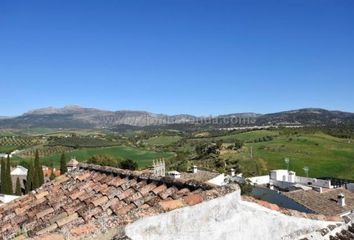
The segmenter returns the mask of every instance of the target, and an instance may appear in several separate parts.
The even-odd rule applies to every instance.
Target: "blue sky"
[[[187,113],[201,115],[241,112],[256,112],[263,113],[307,107],[320,107],[354,112],[354,1],[348,0],[296,0],[260,1],[247,0],[241,1],[213,0],[141,0],[93,1],[89,0],[33,1],[1,0],[0,5],[0,82],[1,86],[0,115],[17,115],[31,109],[49,106],[61,106],[73,104],[115,110],[125,109],[150,111],[158,113]]]

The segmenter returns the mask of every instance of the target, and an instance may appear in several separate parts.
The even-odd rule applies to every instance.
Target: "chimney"
[[[235,175],[235,169],[233,168],[231,168],[230,172],[231,170],[231,176],[234,177]]]
[[[197,166],[195,165],[193,165],[192,171],[193,173],[197,173],[198,171]]]
[[[343,193],[340,193],[337,197],[338,200],[337,201],[338,205],[342,207],[344,207],[346,205],[345,202],[345,197]]]

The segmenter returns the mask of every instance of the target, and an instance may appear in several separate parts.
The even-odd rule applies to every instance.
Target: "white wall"
[[[221,174],[216,177],[206,182],[212,184],[219,186],[225,185],[225,175],[223,174]]]
[[[252,184],[257,185],[262,185],[269,184],[270,182],[270,176],[268,175],[263,175],[265,176],[260,176],[248,178],[251,182]]]
[[[327,188],[331,188],[331,181],[329,180],[323,180],[314,178],[310,178],[298,176],[296,176],[295,180],[296,182],[301,184],[308,185],[309,181],[310,182],[313,184],[310,186],[322,187]]]
[[[347,185],[347,189],[352,192],[354,192],[354,183],[348,183]]]
[[[254,240],[258,239],[267,240],[280,240],[285,236],[291,236],[293,240],[295,236],[319,229],[334,223],[330,222],[318,221],[301,218],[291,217],[265,208],[253,203],[241,201],[239,192],[238,191],[222,197],[201,203],[191,207],[187,207],[179,209],[160,215],[141,219],[125,227],[126,235],[133,240],[155,240],[159,239],[168,240]]]
[[[273,180],[280,181],[288,181],[288,170],[272,170],[270,174],[271,176],[269,177]]]

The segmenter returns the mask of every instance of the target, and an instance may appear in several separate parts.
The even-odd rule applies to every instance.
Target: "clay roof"
[[[72,159],[65,165],[68,167],[73,167],[78,165],[79,163],[76,159]]]
[[[181,179],[188,180],[194,180],[202,182],[206,182],[220,175],[220,173],[207,171],[198,169],[197,173],[183,172],[181,172]]]
[[[309,209],[316,213],[325,215],[330,216],[340,215],[354,210],[354,193],[342,188],[336,189],[329,189],[321,193],[314,190],[300,190],[291,192],[283,193],[288,197],[294,200]],[[342,207],[338,205],[337,201],[337,197],[340,193],[344,193],[345,197],[346,206]]]
[[[115,168],[84,164],[80,164],[78,169],[57,178],[53,181],[45,184],[37,190],[10,203],[0,207],[0,239],[8,239],[20,235],[25,238],[45,237],[49,234],[56,234],[71,239],[86,239],[94,237],[103,232],[112,231],[117,231],[126,225],[142,217],[158,214],[178,208],[197,204],[203,201],[218,197],[232,191],[229,187],[214,188],[210,185],[194,181],[187,181],[162,177],[157,177],[139,172],[134,172]]]

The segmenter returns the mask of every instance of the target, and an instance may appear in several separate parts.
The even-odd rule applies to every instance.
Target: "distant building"
[[[50,177],[52,174],[56,177],[60,176],[60,170],[55,168],[51,168],[46,166],[42,166],[43,174],[45,182],[46,182],[50,181]]]
[[[13,187],[13,190],[15,193],[16,189],[16,183],[17,179],[19,179],[21,188],[23,192],[25,192],[24,191],[26,184],[28,170],[24,167],[19,165],[12,169],[11,174],[12,183]]]
[[[67,168],[67,169],[69,172],[74,170],[78,167],[79,163],[75,158],[73,158],[66,164]]]
[[[270,180],[269,184],[277,187],[281,189],[288,190],[292,188],[300,187],[301,188],[302,186],[314,188],[318,188],[319,192],[323,188],[333,188],[330,180],[325,180],[313,178],[298,176],[297,177],[295,171],[290,171],[281,169],[279,170],[272,170],[270,173]]]

